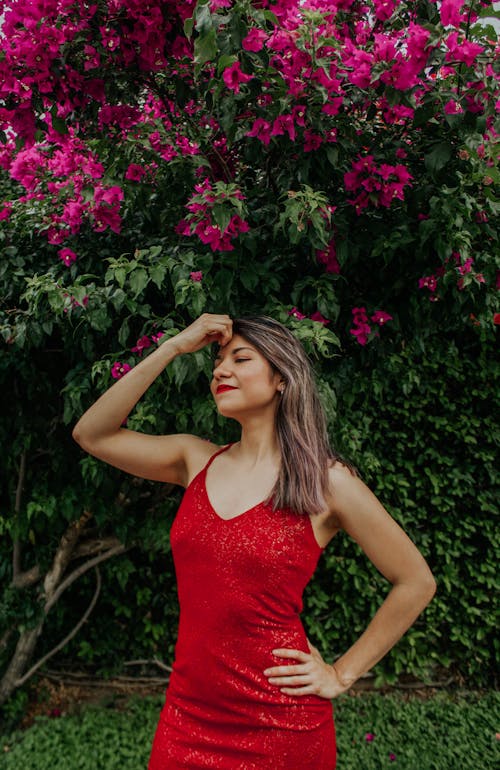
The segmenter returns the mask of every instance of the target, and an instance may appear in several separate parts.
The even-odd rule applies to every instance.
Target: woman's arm
[[[392,583],[392,588],[364,632],[357,640],[334,664],[335,670],[342,684],[347,688],[363,674],[373,667],[400,639],[431,600],[436,590],[436,582],[424,558],[413,543],[364,483],[338,463],[330,472],[334,505],[333,514],[339,526],[355,540],[378,570]]]
[[[229,316],[204,314],[192,324],[174,337],[167,340],[108,389],[83,415],[73,429],[73,437],[85,451],[114,466],[141,477],[185,485],[187,451],[202,440],[188,434],[180,434],[165,436],[153,436],[121,428],[123,422],[140,398],[156,378],[177,355],[193,352],[219,339],[223,345],[232,337],[232,323]]]
[[[272,651],[274,655],[299,661],[299,665],[275,666],[265,671],[271,683],[281,687],[283,692],[296,695],[317,694],[326,698],[332,698],[345,691],[363,674],[373,667],[398,641],[430,601],[436,591],[436,583],[424,559],[416,547],[364,483],[338,462],[330,471],[332,508],[331,515],[337,527],[345,530],[360,546],[375,566],[392,584],[391,590],[362,635],[332,666],[325,663],[318,651],[312,647],[309,654],[297,650],[279,649]]]

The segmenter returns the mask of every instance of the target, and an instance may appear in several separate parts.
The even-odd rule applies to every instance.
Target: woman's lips
[[[230,390],[237,389],[232,386],[224,385],[219,385],[216,391],[217,394],[225,391]]]

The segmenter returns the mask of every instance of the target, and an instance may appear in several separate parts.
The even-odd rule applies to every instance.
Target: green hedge
[[[381,359],[365,360],[363,370],[346,361],[337,374],[338,414],[335,430],[336,444],[356,462],[363,478],[421,550],[437,580],[437,594],[413,627],[376,669],[379,677],[393,682],[403,671],[430,678],[443,667],[475,684],[485,684],[494,678],[498,649],[493,594],[497,578],[496,556],[499,546],[499,530],[496,521],[498,481],[495,471],[499,434],[495,411],[495,383],[498,379],[498,365],[489,346],[469,345],[462,339],[460,349],[452,339],[437,339],[423,353],[416,342]],[[355,639],[377,607],[387,583],[367,561],[355,543],[342,536],[330,545],[315,584],[310,586],[307,607],[310,627],[326,647],[339,654]]]
[[[496,721],[500,700],[498,692],[481,696],[475,693],[453,696],[441,693],[430,699],[405,698],[400,695],[365,694],[358,697],[342,696],[334,701],[337,742],[338,770],[380,770],[392,767],[402,770],[492,770],[498,766],[500,743],[495,741]],[[146,766],[162,702],[160,697],[141,700],[133,699],[123,712],[108,708],[87,707],[79,713],[58,718],[39,717],[31,729],[4,736],[0,750],[0,770],[137,770]]]

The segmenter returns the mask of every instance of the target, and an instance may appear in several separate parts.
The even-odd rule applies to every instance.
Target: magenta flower
[[[164,336],[164,332],[160,331],[156,334],[153,334],[151,335],[151,339],[156,343],[158,343],[160,339]]]
[[[379,324],[380,326],[384,325],[388,321],[393,320],[393,317],[387,313],[383,311],[375,311],[375,313],[371,316],[371,320],[375,323]]]
[[[261,118],[257,118],[254,122],[250,131],[247,132],[246,136],[255,137],[261,140],[265,145],[269,145],[271,138],[272,132],[272,128],[270,123]]]
[[[123,377],[127,372],[131,370],[132,367],[128,364],[117,361],[113,365],[111,369],[111,376],[115,379],[119,379]]]
[[[250,29],[247,35],[242,41],[242,46],[245,50],[250,51],[258,52],[263,48],[264,42],[268,36],[264,30],[254,28]]]
[[[326,272],[329,273],[340,274],[340,266],[337,258],[335,242],[332,238],[330,242],[327,250],[316,250],[316,257],[318,261],[326,266]]]
[[[138,164],[133,164],[133,163],[129,165],[125,174],[125,178],[132,181],[140,181],[146,172],[144,168]]]
[[[365,741],[368,743],[373,742],[375,738],[375,734],[371,733],[366,733],[365,736]]]
[[[444,106],[444,110],[445,114],[453,115],[456,114],[462,114],[464,111],[462,107],[459,102],[455,101],[454,99],[450,99]]]
[[[431,292],[435,292],[437,287],[437,281],[436,276],[432,275],[430,276],[425,276],[419,279],[418,284],[419,288],[428,288]]]
[[[293,307],[289,312],[288,310],[288,315],[294,316],[296,318],[300,320],[301,320],[307,317],[303,314],[295,307]]]
[[[133,352],[137,352],[142,355],[143,350],[151,346],[151,342],[148,336],[144,336],[137,340],[136,346],[130,349]]]
[[[201,282],[203,276],[202,271],[195,271],[190,273],[190,278],[195,282]]]
[[[469,257],[465,261],[462,266],[461,264],[457,269],[460,274],[460,275],[464,275],[472,271],[473,259]]]
[[[10,216],[12,208],[12,203],[10,202],[4,202],[0,210],[0,221],[7,220]]]
[[[330,321],[330,320],[323,317],[321,313],[318,310],[309,317],[314,321],[325,325],[331,322]]]
[[[61,260],[65,265],[69,267],[72,263],[76,261],[77,255],[71,249],[67,248],[63,248],[58,251],[58,255]]]
[[[223,73],[223,79],[227,87],[234,91],[235,93],[239,93],[240,89],[240,85],[246,83],[254,77],[246,74],[241,71],[241,65],[239,61],[236,61],[232,66],[225,69]]]
[[[390,752],[389,755],[389,760],[392,762],[396,760],[396,755],[392,752]]]
[[[459,27],[462,20],[467,15],[463,15],[459,12],[464,4],[464,0],[442,0],[440,8],[440,15],[443,26],[450,26]]]

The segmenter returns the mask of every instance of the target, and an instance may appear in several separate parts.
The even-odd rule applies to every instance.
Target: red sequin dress
[[[322,551],[315,538],[309,517],[284,509],[276,511],[262,503],[229,520],[222,519],[213,508],[208,497],[205,481],[207,470],[211,463],[228,445],[214,454],[205,467],[188,485],[171,530],[171,545],[177,579],[180,610],[180,620],[173,668],[153,743],[148,770],[200,770],[205,767],[227,770],[334,770],[336,753],[332,702],[314,695],[292,696],[281,693],[279,687],[269,683],[262,671],[273,665],[294,664],[290,659],[279,659],[272,655],[273,649],[286,647],[310,652],[299,614],[302,608],[302,593],[313,573]]]

